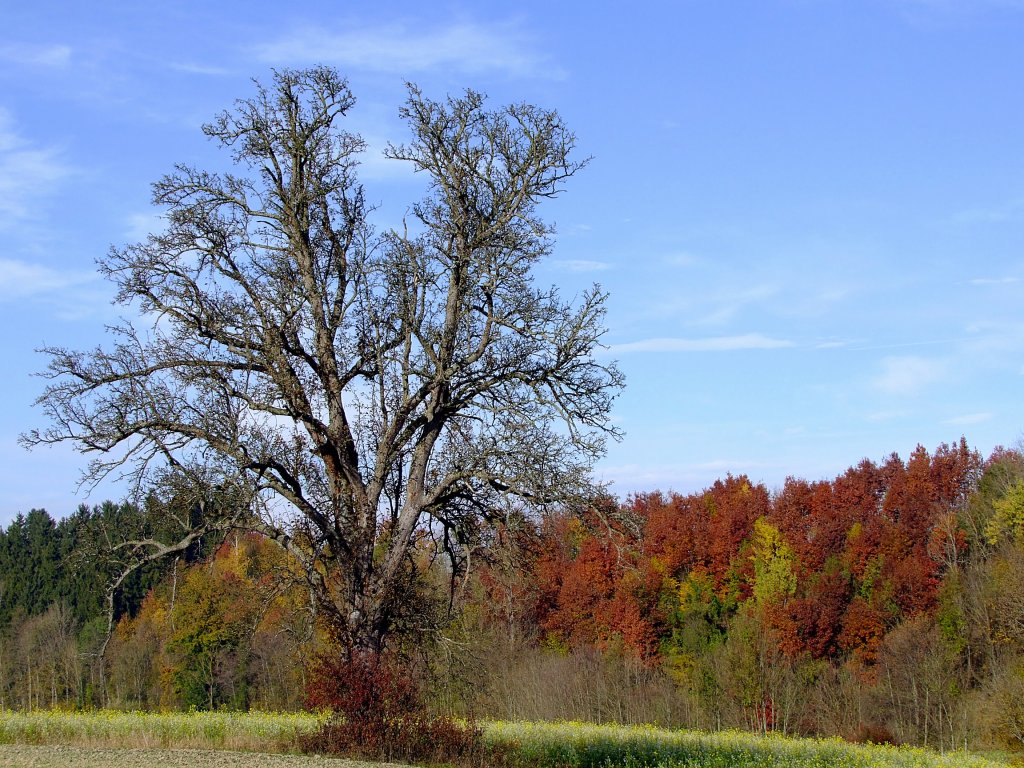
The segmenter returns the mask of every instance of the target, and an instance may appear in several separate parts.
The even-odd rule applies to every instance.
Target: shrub
[[[404,715],[420,715],[425,709],[419,687],[409,672],[401,668],[395,661],[378,654],[365,652],[353,654],[349,659],[321,654],[314,660],[307,684],[306,704],[309,709],[330,710],[350,721],[388,719]]]
[[[322,656],[314,663],[307,692],[307,705],[313,709],[330,709],[333,715],[314,732],[299,737],[299,746],[303,751],[373,760],[468,766],[500,766],[510,763],[508,750],[485,745],[482,730],[473,722],[462,724],[449,717],[432,715],[426,708],[420,687],[410,673],[395,661],[376,654],[357,654],[347,660]]]

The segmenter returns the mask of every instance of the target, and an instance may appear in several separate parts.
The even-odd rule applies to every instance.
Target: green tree
[[[1016,544],[1024,546],[1024,481],[1018,481],[1007,489],[1002,497],[994,501],[992,505],[994,513],[986,525],[985,529],[986,537],[991,545],[996,545],[1004,536],[1009,535]]]
[[[753,598],[760,607],[796,594],[797,581],[795,572],[796,558],[792,549],[786,542],[779,530],[764,518],[760,518],[754,522],[754,531],[752,535],[754,572]]]
[[[167,648],[179,656],[174,672],[175,689],[183,705],[211,709],[221,706],[244,708],[248,705],[244,657],[248,654],[248,642],[255,629],[256,615],[259,605],[252,590],[237,575],[225,573],[211,564],[190,569],[181,586],[172,611],[173,631]]]
[[[355,101],[345,81],[329,68],[277,72],[272,83],[204,127],[205,134],[230,151],[239,173],[216,173],[183,166],[154,185],[154,202],[164,209],[167,229],[142,243],[112,250],[100,267],[139,319],[117,327],[108,347],[86,352],[50,348],[49,384],[39,400],[52,425],[23,436],[26,445],[69,442],[95,457],[86,468],[86,481],[125,471],[141,489],[170,486],[200,514],[182,523],[175,541],[140,536],[127,545],[138,561],[185,551],[210,531],[242,526],[260,531],[292,552],[345,647],[380,651],[389,633],[417,617],[407,594],[419,575],[412,548],[424,529],[441,532],[452,560],[505,495],[544,504],[591,492],[586,473],[614,431],[608,412],[623,380],[615,365],[594,357],[602,335],[606,295],[595,286],[574,305],[533,284],[532,269],[552,249],[552,229],[535,210],[585,164],[572,158],[576,142],[556,112],[521,104],[493,110],[473,91],[438,103],[411,86],[401,113],[412,133],[408,144],[389,145],[385,155],[422,173],[429,189],[399,226],[377,234],[371,226],[355,169],[365,142],[339,125]]]
[[[995,506],[1000,500],[1006,498],[1014,487],[1024,482],[1024,456],[1018,451],[1001,449],[996,450],[986,463],[975,492],[971,494],[960,517],[960,521],[967,534],[973,557],[985,557],[992,551],[991,534],[1002,533],[1000,524],[992,520],[997,517]]]
[[[58,585],[61,566],[61,549],[55,522],[45,510],[33,509],[26,515],[18,515],[0,537],[0,626],[7,626],[17,615],[34,616],[43,613],[58,597]]]

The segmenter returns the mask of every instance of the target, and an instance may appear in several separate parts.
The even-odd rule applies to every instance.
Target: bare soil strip
[[[0,745],[0,768],[173,768],[316,768],[410,768],[398,764],[370,763],[317,756],[292,755],[204,750],[174,749],[120,749],[83,747],[56,745],[33,746],[27,745]]]

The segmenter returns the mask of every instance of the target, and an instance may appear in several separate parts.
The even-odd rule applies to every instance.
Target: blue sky
[[[160,223],[149,203],[149,184],[179,162],[219,168],[224,162],[198,128],[276,68],[330,63],[348,76],[358,101],[349,124],[371,143],[361,174],[382,225],[394,224],[422,189],[420,179],[378,157],[385,140],[406,138],[396,112],[409,79],[436,98],[472,86],[495,102],[527,101],[559,110],[593,161],[543,213],[560,229],[555,255],[537,275],[572,296],[595,280],[610,292],[607,343],[629,379],[614,416],[627,435],[597,468],[618,494],[650,489],[698,490],[731,471],[779,487],[786,477],[829,478],[865,457],[875,460],[965,438],[982,452],[1019,442],[1024,426],[1024,4],[1014,0],[770,0],[631,3],[301,3],[282,11],[279,2],[57,3],[42,1],[4,7],[0,43],[0,279],[4,407],[0,412],[0,523],[35,506],[57,515],[120,494],[116,484],[75,495],[83,459],[68,448],[22,450],[16,435],[42,422],[31,403],[42,387],[40,345],[94,346],[118,313],[93,263],[110,245],[138,240]]]

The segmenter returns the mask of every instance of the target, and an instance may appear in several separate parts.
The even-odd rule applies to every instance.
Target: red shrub
[[[471,766],[500,766],[507,762],[504,754],[484,745],[481,730],[473,723],[461,724],[448,717],[434,716],[427,712],[419,686],[409,673],[393,660],[374,654],[358,654],[347,660],[322,656],[313,665],[307,691],[307,705],[312,708],[333,710],[333,717],[312,734],[300,737],[299,747],[304,751],[383,761]]]
[[[418,685],[409,674],[393,662],[371,653],[357,653],[347,660],[340,657],[321,656],[314,662],[307,686],[306,705],[311,709],[329,709],[349,722],[396,718],[403,715],[421,715],[424,708]]]

